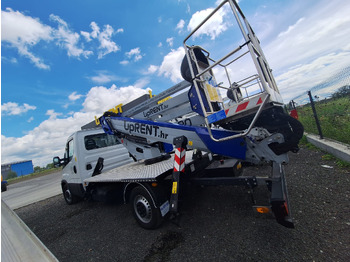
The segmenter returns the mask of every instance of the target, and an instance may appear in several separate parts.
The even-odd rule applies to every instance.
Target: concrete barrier
[[[321,149],[331,154],[340,159],[349,163],[350,163],[350,145],[338,142],[330,139],[325,138],[320,140],[319,136],[312,134],[306,134],[306,135],[308,142]]]
[[[58,261],[56,258],[37,237],[26,225],[6,204],[2,199],[1,204],[1,261],[35,261],[37,262]]]

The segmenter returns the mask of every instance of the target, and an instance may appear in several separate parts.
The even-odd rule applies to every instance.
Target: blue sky
[[[181,81],[180,64],[184,54],[182,42],[189,32],[203,17],[206,12],[218,4],[214,1],[165,0],[161,1],[100,1],[76,0],[72,1],[22,0],[2,0],[1,15],[1,129],[2,163],[32,159],[35,165],[45,166],[56,155],[62,156],[66,137],[96,116],[120,103],[125,103],[145,93],[150,89],[156,94]],[[315,0],[241,0],[239,4],[260,40],[285,102],[323,81],[350,64],[350,2],[338,0],[329,1]],[[195,39],[201,44],[211,40],[219,50],[225,49],[229,42],[228,30],[233,24],[224,15]]]

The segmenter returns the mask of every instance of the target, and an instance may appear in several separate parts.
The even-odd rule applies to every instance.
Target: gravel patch
[[[322,159],[324,152],[303,148],[296,154],[290,154],[290,163],[285,167],[291,204],[296,229],[288,229],[278,224],[271,215],[255,214],[251,207],[251,197],[244,188],[231,186],[195,188],[182,204],[180,221],[178,225],[166,220],[158,230],[147,230],[140,228],[132,216],[129,205],[83,201],[71,206],[66,205],[61,195],[19,209],[15,211],[60,261],[268,261],[350,261],[350,169],[341,169],[336,166],[334,161]],[[248,175],[260,174],[264,172],[270,172],[270,168],[248,167],[244,172]],[[267,192],[258,190],[253,194],[260,198]]]

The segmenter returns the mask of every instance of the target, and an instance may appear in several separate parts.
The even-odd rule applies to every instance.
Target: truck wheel
[[[133,189],[131,193],[130,200],[132,207],[132,211],[134,216],[137,221],[143,228],[150,229],[158,228],[162,221],[162,217],[159,208],[155,207],[152,199],[148,191],[142,187],[138,186]]]
[[[78,202],[79,200],[79,198],[71,193],[70,188],[69,190],[68,184],[65,184],[62,189],[63,191],[63,195],[65,200],[68,205],[71,205]]]

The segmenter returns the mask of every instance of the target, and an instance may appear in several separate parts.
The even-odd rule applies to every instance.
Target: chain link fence
[[[336,140],[350,145],[350,66],[341,70],[336,74],[329,78],[325,81],[313,87],[308,91],[297,96],[291,100],[287,106],[293,117],[297,117],[304,126],[306,132],[320,135],[321,140],[324,137]]]

